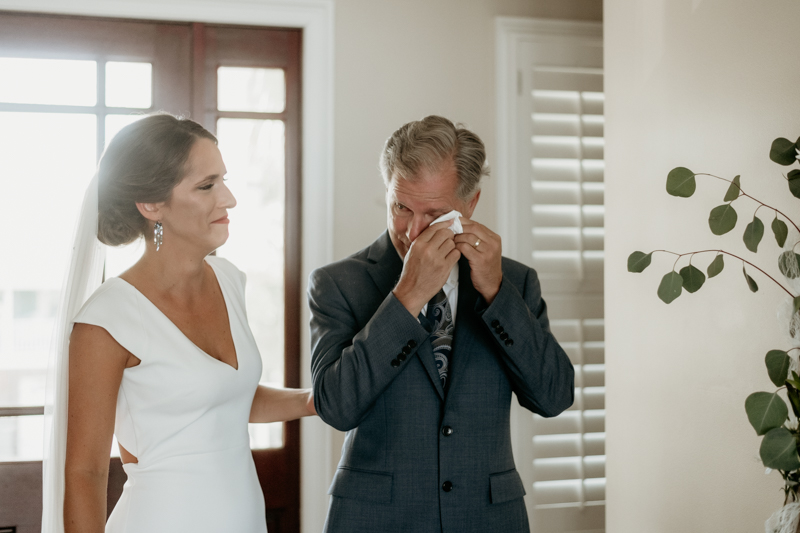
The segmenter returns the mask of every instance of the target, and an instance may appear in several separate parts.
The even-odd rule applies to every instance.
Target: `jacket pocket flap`
[[[390,503],[392,495],[392,473],[360,470],[339,467],[327,494],[344,498],[356,499],[379,503]]]
[[[505,502],[524,497],[526,493],[520,477],[516,470],[511,470],[501,473],[491,474],[490,479],[491,503],[496,504]]]

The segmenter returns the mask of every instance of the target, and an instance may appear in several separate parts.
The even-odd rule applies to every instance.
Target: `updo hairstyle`
[[[156,203],[168,201],[174,188],[185,176],[187,160],[192,147],[198,139],[205,138],[217,143],[217,139],[199,124],[191,120],[166,114],[154,114],[141,119],[125,127],[112,139],[101,158],[98,169],[98,239],[106,245],[115,246],[129,244],[145,234],[148,228],[147,221],[137,209],[135,203]]]

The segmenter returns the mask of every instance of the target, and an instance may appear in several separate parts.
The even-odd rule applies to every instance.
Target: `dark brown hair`
[[[137,209],[135,203],[155,203],[169,201],[174,187],[184,178],[186,164],[191,148],[198,139],[205,138],[217,142],[216,138],[199,124],[191,120],[162,113],[145,117],[123,128],[108,145],[100,161],[98,169],[98,239],[105,244],[114,246],[131,243],[147,231],[147,221]]]

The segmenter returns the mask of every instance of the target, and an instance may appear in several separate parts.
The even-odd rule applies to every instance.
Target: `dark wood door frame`
[[[195,63],[195,92],[192,99],[194,116],[210,131],[215,132],[217,118],[281,119],[285,125],[285,200],[284,267],[284,387],[300,387],[300,366],[301,238],[301,52],[302,30],[276,29],[195,23],[193,27],[193,55]],[[284,448],[252,451],[267,506],[267,519],[271,532],[299,532],[300,524],[299,506],[300,498],[300,422],[295,420],[284,424]],[[284,69],[286,79],[286,106],[284,112],[274,113],[224,112],[217,110],[217,90],[216,71],[219,66],[231,66]],[[198,73],[203,72],[203,84]]]
[[[276,118],[285,122],[285,155],[286,189],[284,286],[285,346],[285,387],[300,387],[301,225],[301,54],[302,30],[176,22],[148,21],[0,12],[0,56],[147,61],[153,62],[154,91],[151,111],[160,110],[192,117],[214,133],[217,118],[229,115],[216,111],[216,66],[282,67],[286,72],[287,98],[285,111],[268,117],[234,113],[238,118]],[[264,494],[270,533],[299,533],[300,466],[300,423],[296,421],[284,424],[284,448],[252,451]],[[41,462],[0,463],[0,527],[17,525],[17,533],[38,533],[41,519]],[[108,498],[109,513],[119,497],[126,478],[118,459],[111,459]],[[109,111],[101,101],[88,111],[102,117]],[[104,135],[103,120],[99,120],[98,155]],[[13,106],[1,105],[2,110],[14,110]]]

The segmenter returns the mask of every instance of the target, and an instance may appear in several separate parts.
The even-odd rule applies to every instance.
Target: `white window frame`
[[[84,0],[0,0],[0,10],[101,17],[236,24],[298,28],[303,28],[302,59],[302,229],[302,280],[307,280],[312,270],[333,261],[333,223],[334,121],[334,0],[211,0],[200,2],[193,0],[140,0],[134,1]],[[328,501],[327,488],[339,456],[331,452],[334,430],[320,421],[304,419],[301,426],[301,528],[304,533],[321,531],[327,514]],[[301,335],[301,368],[310,368],[310,349],[308,335]],[[302,306],[301,324],[309,322],[308,309]],[[301,386],[310,387],[310,377],[303,371]]]
[[[502,238],[504,255],[529,265],[531,261],[520,242],[529,237],[530,226],[519,223],[521,219],[528,220],[530,215],[522,210],[530,208],[530,182],[515,178],[530,173],[530,162],[524,158],[530,151],[530,140],[517,132],[518,103],[522,90],[522,74],[517,68],[521,43],[574,43],[579,42],[596,43],[602,46],[603,34],[602,23],[508,17],[499,17],[495,20],[496,98],[496,147],[497,159],[493,162],[494,174],[497,185],[497,228]],[[533,524],[534,503],[532,498],[533,470],[533,420],[530,414],[513,401],[511,421],[512,444],[517,466],[526,489],[526,502],[529,518]]]

